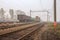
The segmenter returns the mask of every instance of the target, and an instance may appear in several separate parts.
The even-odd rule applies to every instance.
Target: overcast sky
[[[11,9],[17,10],[18,9],[23,11],[27,14],[25,15],[30,15],[29,12],[30,9],[34,11],[35,11],[48,10],[49,12],[50,17],[49,18],[50,21],[53,21],[53,0],[0,0],[0,8],[5,8],[3,9],[7,11],[6,14],[8,14],[8,10]],[[41,17],[42,20],[46,21],[47,19],[47,12],[33,12],[32,15],[32,17],[35,17],[36,15],[40,17]],[[59,7],[60,1],[59,3],[60,0],[57,0],[57,21],[59,21],[60,19],[60,14],[59,9],[60,11],[60,5]]]

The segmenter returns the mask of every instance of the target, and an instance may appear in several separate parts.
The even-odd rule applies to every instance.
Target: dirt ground
[[[47,30],[48,30],[48,25],[43,25],[45,26],[41,28],[39,32],[39,36],[38,40],[42,40],[42,37],[41,37],[43,33]]]

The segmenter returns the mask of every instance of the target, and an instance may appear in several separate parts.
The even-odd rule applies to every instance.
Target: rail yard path
[[[44,33],[47,29],[48,31],[48,25],[46,24],[45,23],[44,27],[41,28],[39,32],[38,39],[39,40],[43,40],[41,39],[42,33]]]

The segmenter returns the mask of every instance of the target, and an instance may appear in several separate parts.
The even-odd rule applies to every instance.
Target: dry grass
[[[58,23],[56,27],[56,31],[54,31],[54,27],[53,23],[49,23],[48,25],[49,29],[50,30],[55,33],[60,37],[60,24]]]
[[[55,32],[53,23],[48,23],[48,28],[50,28],[43,33],[42,34],[42,40],[48,40],[46,39],[51,40],[60,40],[60,24],[57,24],[56,30]]]

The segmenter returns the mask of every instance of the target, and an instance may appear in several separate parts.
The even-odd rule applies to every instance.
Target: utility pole
[[[54,0],[54,22],[56,22],[56,0]]]
[[[57,23],[56,20],[56,0],[54,0],[54,28],[56,32]]]

